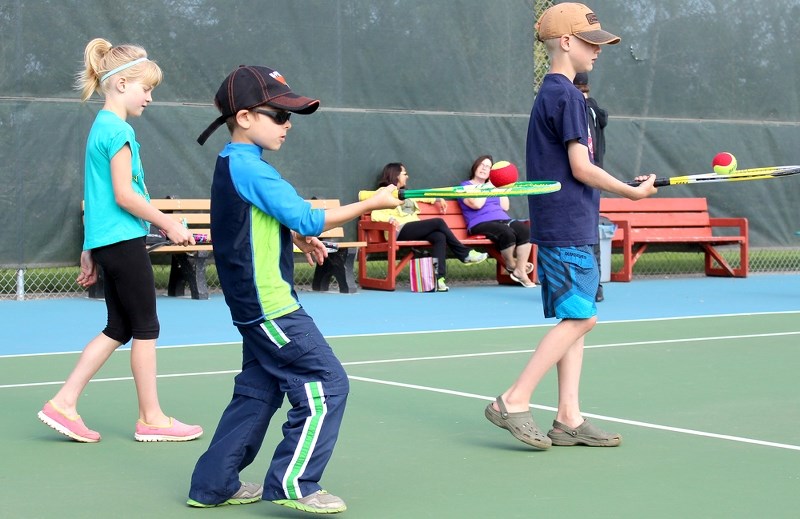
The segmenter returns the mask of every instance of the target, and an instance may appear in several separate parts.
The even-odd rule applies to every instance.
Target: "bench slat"
[[[311,199],[306,201],[311,203],[312,208],[319,209],[328,209],[341,207],[341,202],[337,199]]]
[[[652,228],[640,227],[631,229],[632,236],[635,241],[653,241],[657,240],[666,241],[677,241],[694,238],[697,239],[709,239],[712,237],[711,228],[707,227],[702,228],[698,227],[676,227],[670,228],[666,227]]]
[[[630,213],[624,214],[602,211],[601,214],[613,220],[623,218],[631,222],[632,227],[687,227],[710,228],[710,218],[708,213],[688,212],[669,212],[659,213],[655,212],[647,213]]]
[[[601,206],[601,212],[622,212],[626,213],[641,212],[676,212],[695,211],[708,212],[707,198],[651,198],[635,201],[623,198],[601,198],[600,202]]]
[[[192,213],[173,212],[169,213],[166,213],[174,219],[180,222],[185,221],[189,225],[201,225],[210,226],[210,215],[207,213],[203,214],[201,213]]]
[[[320,234],[319,238],[344,238],[344,230],[341,226],[327,230]]]
[[[155,207],[162,211],[210,211],[210,199],[151,199],[150,203]]]

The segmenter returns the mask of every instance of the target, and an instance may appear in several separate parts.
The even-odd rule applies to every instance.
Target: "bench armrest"
[[[631,232],[631,225],[629,220],[619,216],[620,215],[606,215],[601,213],[601,216],[604,216],[617,226],[617,228],[612,239],[614,241],[625,240],[629,239]]]
[[[734,227],[739,229],[739,235],[748,238],[748,222],[747,218],[737,217],[735,218],[710,218],[710,225],[713,227],[728,227],[732,228]]]
[[[392,248],[396,247],[396,237],[395,228],[393,224],[386,222],[377,222],[369,220],[360,220],[358,223],[358,231],[357,235],[359,241],[366,242],[366,249],[373,249],[372,244],[380,248],[387,247]]]
[[[361,220],[363,221],[359,221],[358,226],[360,229],[367,230],[375,230],[384,231],[391,230],[395,227],[393,225],[387,222],[365,221]]]

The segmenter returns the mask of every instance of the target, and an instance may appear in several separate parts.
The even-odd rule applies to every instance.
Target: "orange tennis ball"
[[[504,187],[515,183],[518,179],[518,171],[515,165],[506,161],[499,161],[492,166],[489,177],[489,181],[496,187]]]
[[[712,161],[712,167],[715,173],[720,174],[731,174],[735,172],[738,166],[736,158],[731,153],[725,152],[721,152],[716,155]]]

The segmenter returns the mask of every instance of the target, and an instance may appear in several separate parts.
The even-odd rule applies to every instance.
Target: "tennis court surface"
[[[352,295],[303,293],[300,297],[344,363],[351,378],[351,394],[340,440],[322,484],[348,502],[347,518],[508,517],[674,518],[679,517],[796,517],[800,499],[800,417],[800,276],[784,275],[729,279],[640,280],[606,285],[606,302],[599,304],[600,323],[588,337],[582,381],[582,410],[602,427],[621,432],[625,441],[619,448],[554,447],[547,451],[531,450],[485,420],[482,409],[516,377],[539,339],[554,322],[542,320],[538,289],[515,287],[454,287],[448,294],[362,292]],[[103,434],[103,441],[92,446],[70,442],[40,423],[35,414],[71,369],[84,342],[102,327],[103,303],[84,300],[0,302],[5,339],[0,347],[0,460],[0,515],[11,518],[88,517],[310,517],[269,503],[197,511],[184,506],[190,473],[198,456],[205,450],[222,409],[228,402],[241,353],[222,298],[198,301],[159,299],[163,332],[159,355],[160,393],[165,410],[206,428],[205,437],[185,444],[139,444],[132,439],[137,406],[125,348],[114,354],[85,392],[79,408],[85,421]],[[556,403],[555,375],[550,373],[533,396],[533,413],[542,428],[550,425]],[[257,459],[243,474],[244,480],[261,481],[279,433],[280,412]]]

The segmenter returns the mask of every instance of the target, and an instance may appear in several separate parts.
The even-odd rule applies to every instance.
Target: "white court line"
[[[187,373],[165,374],[157,375],[157,379],[164,378],[176,378],[202,376],[210,376],[226,374],[238,374],[241,370],[237,369],[235,370],[226,370],[206,372],[193,372]],[[49,381],[47,382],[25,383],[0,385],[0,389],[23,388],[45,386],[62,385],[67,381]],[[118,381],[133,381],[133,376],[127,376],[123,377],[115,377],[91,379],[88,383],[120,382]]]
[[[530,329],[555,326],[555,323],[544,323],[540,324],[453,329],[394,332],[381,332],[358,334],[332,335],[325,335],[325,339],[357,338],[362,337],[376,337],[396,335],[421,335],[460,332],[524,329]],[[775,311],[771,312],[757,312],[722,314],[713,314],[694,316],[681,316],[657,318],[599,321],[598,325],[627,323],[654,322],[690,319],[704,319],[722,317],[742,317],[774,315],[800,314],[800,311]],[[167,349],[218,346],[237,346],[242,344],[238,342],[203,343],[157,346],[159,350]],[[0,355],[0,360],[5,358],[28,357],[75,354],[80,354],[81,350],[73,351],[15,354]],[[123,346],[116,351],[129,351],[131,346]]]
[[[619,343],[611,343],[585,346],[584,349],[596,349],[616,347],[648,345],[714,341],[800,335],[800,331],[795,332],[782,332],[759,334],[735,335],[691,338],[644,341],[638,341]],[[505,355],[524,354],[532,353],[535,349],[524,349],[520,350],[514,350],[430,356],[383,359],[360,361],[343,362],[343,366],[351,366],[437,360],[442,360]],[[226,370],[222,371],[197,372],[157,375],[157,378],[170,378],[198,376],[236,373],[240,370]],[[10,384],[0,385],[0,389],[20,388],[63,384],[66,381],[49,381],[45,382]],[[125,377],[91,379],[90,382],[107,382],[133,380],[131,376]]]
[[[644,341],[590,345],[584,346],[584,350],[617,347],[645,345],[665,344],[725,340],[800,335],[800,331],[795,332],[778,332],[774,333],[722,336],[710,337]],[[420,357],[411,357],[395,359],[372,360],[366,361],[354,361],[342,364],[347,366],[403,362],[478,357],[528,353],[532,353],[535,349],[524,349],[522,350],[513,350],[493,352],[487,352]]]
[[[742,437],[669,426],[590,413],[582,413],[584,417],[588,417],[611,422],[664,431],[736,442],[790,450],[800,451],[800,446]],[[492,402],[496,398],[471,393],[419,385],[377,379],[352,375],[348,375],[348,379],[358,381],[431,392]],[[236,374],[241,370],[225,370],[219,371],[158,375],[158,378],[173,378],[199,376],[209,376],[227,374]],[[51,382],[5,385],[0,388],[27,387],[64,384],[62,380],[57,382]],[[89,382],[131,381],[133,377],[113,377],[115,378],[94,379]],[[556,412],[557,408],[531,403],[530,407],[541,410]],[[428,359],[452,358],[448,357],[431,357]],[[403,359],[397,361],[412,360],[423,360],[421,359]],[[362,364],[364,363],[345,363],[345,365]],[[521,353],[519,352],[505,352],[509,353]]]
[[[701,431],[588,413],[583,412],[584,416],[612,422],[665,431],[777,448],[800,451],[800,446]],[[700,341],[729,340],[765,337],[800,335],[800,332],[779,332],[781,333],[758,334],[650,341],[641,341],[622,343],[612,343],[586,346],[585,349],[660,344],[680,343]],[[436,360],[530,353],[534,350],[510,350],[499,352],[489,352],[433,356],[346,362],[343,366],[350,366]],[[489,401],[494,401],[494,397],[432,387],[376,379],[351,375],[347,375],[350,380],[360,381],[410,389],[419,390]],[[240,369],[215,371],[168,374],[157,375],[157,378],[172,378],[237,374]],[[65,381],[44,382],[0,385],[0,389],[60,385]],[[132,381],[133,376],[93,379],[89,383],[124,381]],[[531,404],[533,408],[555,412],[556,408],[541,405]]]
[[[582,413],[584,417],[588,417],[606,421],[671,432],[744,443],[790,450],[800,451],[800,445],[785,444],[755,439],[721,434],[662,425],[589,413]],[[359,381],[417,390],[426,391],[493,402],[495,398],[476,394],[412,384],[402,383],[349,375],[348,379]],[[549,406],[530,404],[533,408],[555,412],[558,410]]]

